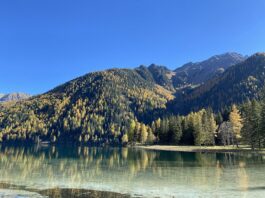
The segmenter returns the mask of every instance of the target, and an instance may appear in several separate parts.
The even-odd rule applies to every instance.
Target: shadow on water
[[[259,187],[249,187],[248,190],[251,191],[261,190],[265,190],[265,186],[261,186]]]
[[[259,186],[255,187],[249,187],[248,186],[247,191],[265,191],[265,186]],[[245,191],[245,189],[232,189],[232,191]]]

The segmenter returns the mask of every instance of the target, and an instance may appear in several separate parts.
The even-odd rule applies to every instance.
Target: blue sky
[[[34,94],[42,93],[62,83],[89,72],[114,67],[123,67],[130,68],[143,64],[148,65],[152,63],[165,65],[172,69],[178,67],[187,62],[202,60],[212,55],[233,51],[248,55],[258,52],[265,51],[265,0],[259,0],[92,0],[0,0],[0,92],[6,93],[19,91]]]

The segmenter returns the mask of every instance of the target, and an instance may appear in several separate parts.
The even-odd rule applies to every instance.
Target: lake
[[[155,151],[132,148],[100,148],[78,147],[57,147],[53,146],[41,147],[10,147],[0,146],[0,197],[117,197],[226,197],[265,197],[265,156],[248,153],[196,153],[164,151]]]

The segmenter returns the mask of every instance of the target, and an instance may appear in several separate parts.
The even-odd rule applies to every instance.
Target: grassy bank
[[[141,145],[137,145],[136,148],[141,148],[151,150],[171,151],[188,152],[253,152],[257,153],[256,152],[260,153],[265,154],[265,149],[257,150],[253,151],[250,147],[245,145],[243,146],[239,146],[239,148],[238,148],[234,146],[182,146],[164,145]]]

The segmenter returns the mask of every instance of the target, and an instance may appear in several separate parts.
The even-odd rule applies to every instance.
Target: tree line
[[[248,101],[240,106],[232,105],[232,107],[222,112],[214,113],[211,108],[201,110],[197,112],[192,112],[186,116],[169,116],[155,120],[150,125],[138,124],[136,125],[134,121],[131,122],[130,128],[123,138],[123,143],[135,143],[160,144],[183,145],[211,146],[218,145],[225,145],[223,146],[231,145],[239,147],[239,144],[250,145],[252,149],[261,148],[265,147],[265,96],[260,100],[256,100]]]

